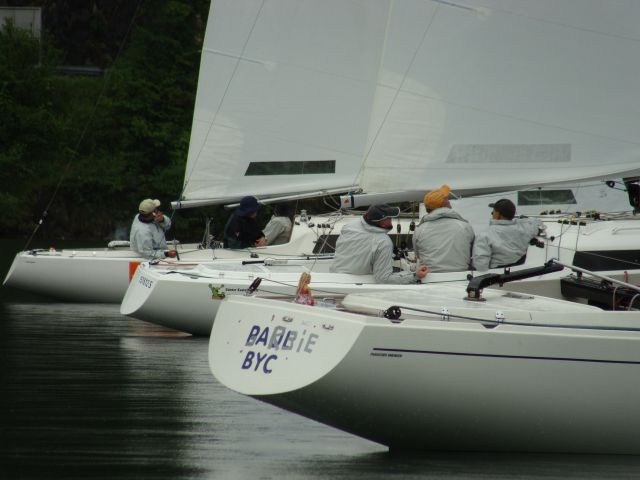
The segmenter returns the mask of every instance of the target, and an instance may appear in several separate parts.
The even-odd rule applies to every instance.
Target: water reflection
[[[108,478],[214,478],[246,478],[248,472],[264,472],[264,460],[275,467],[275,472],[291,473],[271,459],[296,458],[300,452],[314,452],[316,440],[331,448],[321,447],[320,451],[336,453],[349,452],[372,451],[369,443],[329,429],[234,393],[216,383],[207,365],[207,338],[194,338],[120,316],[117,305],[39,304],[9,304],[5,306],[6,315],[0,323],[0,368],[3,391],[0,401],[0,423],[5,447],[0,452],[1,465],[10,478],[57,478],[86,475],[87,471]]]
[[[117,305],[37,304],[6,304],[0,327],[0,441],[0,478],[33,478],[258,479],[355,479],[582,478],[634,478],[640,475],[640,458],[600,456],[450,454],[394,454],[379,445],[324,426],[227,390],[214,380],[207,365],[207,338],[195,338],[120,316]]]

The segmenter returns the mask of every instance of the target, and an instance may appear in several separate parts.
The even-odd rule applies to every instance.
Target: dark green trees
[[[112,27],[123,36],[117,39],[99,35],[97,40],[85,39],[86,43],[95,45],[94,57],[87,51],[88,45],[80,42],[76,51],[62,51],[51,47],[54,31],[40,42],[23,31],[7,24],[0,31],[0,204],[4,207],[0,219],[0,235],[29,234],[49,204],[47,219],[38,235],[56,237],[110,237],[118,226],[127,228],[141,198],[160,198],[165,205],[180,195],[189,140],[201,47],[209,5],[209,0],[166,0],[127,3],[130,16]],[[110,61],[103,77],[62,76],[56,69],[63,59]],[[75,18],[88,18],[88,31],[104,32],[104,23],[115,2],[80,2],[90,10],[84,17],[75,11]],[[175,225],[187,235],[190,224],[186,221]],[[52,2],[57,9],[74,2]],[[81,28],[82,22],[72,22],[75,30]],[[72,45],[63,42],[65,48],[72,49]],[[104,42],[118,42],[115,46]]]

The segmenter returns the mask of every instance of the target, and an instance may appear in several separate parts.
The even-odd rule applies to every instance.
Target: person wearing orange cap
[[[425,195],[423,201],[426,208],[427,214],[423,216],[413,235],[413,243],[415,254],[421,265],[428,265],[431,272],[449,272],[470,270],[470,264],[472,247],[475,235],[472,226],[460,214],[453,210],[449,201],[450,186],[443,185],[438,189],[432,190]]]

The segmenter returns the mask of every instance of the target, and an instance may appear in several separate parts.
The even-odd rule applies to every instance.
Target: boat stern
[[[267,395],[289,392],[302,388],[320,379],[337,366],[354,345],[364,326],[361,316],[345,314],[339,322],[332,317],[333,309],[303,305],[288,302],[241,296],[229,296],[222,303],[215,318],[209,345],[209,362],[212,373],[221,383],[233,390],[250,396]]]

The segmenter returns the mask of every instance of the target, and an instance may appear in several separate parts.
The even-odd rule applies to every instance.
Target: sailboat
[[[566,207],[561,211],[573,210],[573,217],[548,215],[549,231],[543,255],[533,246],[526,258],[537,266],[554,257],[580,266],[607,272],[619,278],[627,269],[633,282],[638,265],[637,223],[632,216],[612,223],[584,214],[595,207],[620,211],[622,203],[610,204],[617,191],[585,179],[637,174],[638,147],[629,122],[638,116],[631,106],[618,101],[615,108],[592,99],[596,91],[616,99],[638,90],[627,76],[637,72],[637,64],[610,57],[637,58],[637,49],[628,32],[609,31],[584,13],[560,27],[549,13],[521,2],[508,2],[508,8],[477,7],[455,2],[307,2],[292,7],[290,2],[272,2],[238,6],[233,2],[219,2],[212,7],[205,44],[210,56],[204,66],[215,63],[229,77],[247,75],[231,94],[221,91],[203,98],[208,104],[198,128],[197,144],[212,157],[235,157],[228,165],[228,177],[220,177],[209,162],[192,161],[188,171],[202,178],[200,199],[193,199],[192,204],[205,204],[217,194],[234,191],[234,179],[250,171],[255,159],[261,159],[275,173],[284,167],[272,159],[289,158],[292,144],[305,163],[315,161],[312,146],[345,139],[334,130],[315,130],[316,142],[303,141],[310,132],[301,118],[329,115],[309,92],[317,88],[324,92],[334,85],[331,74],[353,48],[365,48],[363,60],[375,53],[379,66],[349,72],[373,93],[373,105],[366,113],[367,141],[349,158],[336,154],[336,171],[352,172],[340,181],[327,175],[317,177],[331,187],[354,185],[368,193],[353,193],[342,198],[342,207],[360,206],[372,202],[420,199],[428,188],[455,181],[454,191],[463,197],[456,206],[466,218],[486,224],[488,197],[466,197],[492,190],[497,197],[512,197],[521,213]],[[220,299],[209,295],[209,285],[224,285],[229,292],[244,293],[257,275],[274,280],[272,291],[295,286],[300,267],[280,276],[285,267],[267,266],[239,269],[234,274],[203,264],[198,271],[147,267],[130,286],[121,306],[122,313],[194,333],[206,334]],[[342,292],[363,283],[372,286],[370,278],[348,279],[317,271],[312,280],[323,289]],[[599,63],[598,74],[580,76],[581,71],[566,63],[566,57],[592,51],[611,51],[610,55],[597,56],[583,69]],[[545,281],[527,284],[528,291],[562,298],[558,282]],[[621,78],[609,79],[611,89],[602,90],[602,71],[623,72]],[[529,39],[538,38],[565,48],[540,50]],[[298,142],[269,141],[276,131]],[[443,279],[431,281],[464,280],[470,272],[461,272]],[[292,84],[304,109],[290,104]],[[189,314],[180,307],[180,300],[189,298]],[[553,185],[564,180],[566,186],[534,188],[530,185]],[[568,15],[561,2],[551,12]],[[295,81],[308,82],[312,88],[304,88]],[[500,40],[514,35],[514,44]],[[603,123],[601,114],[616,121]],[[232,141],[242,131],[243,142]],[[482,215],[471,209],[479,203]],[[234,120],[224,124],[221,115]],[[285,182],[271,188],[288,188]],[[264,85],[274,89],[265,95]],[[331,112],[339,108],[331,102]]]
[[[472,282],[466,287],[425,284],[423,291],[347,295],[336,307],[311,306],[254,296],[230,295],[220,304],[211,333],[209,353],[210,370],[221,383],[238,392],[395,449],[465,451],[554,452],[640,454],[640,431],[638,367],[640,363],[640,314],[632,294],[628,311],[605,311],[587,304],[481,288]],[[588,2],[577,9],[571,1],[529,2],[523,0],[350,2],[351,8],[387,7],[384,49],[363,167],[358,182],[364,193],[342,197],[343,206],[417,199],[425,190],[447,183],[473,194],[595,178],[637,176],[639,103],[637,82],[640,66],[640,3]],[[607,230],[607,238],[626,235],[637,238],[633,222],[617,230],[614,222],[593,223],[590,235]],[[270,2],[269,6],[285,15],[286,2]],[[325,34],[331,38],[331,23],[318,18]],[[295,14],[316,2],[302,2]]]
[[[337,308],[301,305],[280,300],[230,295],[221,305],[213,325],[209,346],[209,364],[214,377],[229,389],[395,449],[455,451],[552,452],[640,454],[639,424],[640,311],[604,311],[596,307],[531,295],[516,295],[497,290],[485,290],[480,298],[470,300],[461,286],[424,285],[422,290],[347,295]]]
[[[182,195],[173,205],[177,209],[216,204],[232,204],[247,194],[256,196],[264,203],[349,192],[341,201],[341,207],[420,199],[424,192],[448,182],[458,197],[562,183],[637,177],[639,145],[637,141],[637,26],[625,22],[609,26],[590,8],[577,12],[562,1],[547,9],[516,0],[499,3],[411,0],[396,1],[284,0],[245,2],[224,1],[212,3],[204,41],[194,116]],[[18,254],[3,284],[71,300],[120,302],[139,258],[130,251],[81,249],[70,251],[25,251]],[[180,258],[190,262],[271,254],[306,255],[330,222],[317,218],[311,233],[305,224],[296,239],[309,234],[303,249],[293,243],[270,250],[235,253],[185,246]]]
[[[419,284],[403,285],[378,284],[372,275],[358,275],[330,272],[331,257],[306,260],[275,258],[237,263],[203,262],[191,265],[156,265],[144,263],[137,269],[121,303],[120,311],[124,315],[196,335],[209,335],[218,309],[228,296],[250,295],[268,298],[289,298],[295,292],[301,272],[311,273],[311,287],[321,301],[334,303],[349,293],[423,291],[427,285],[467,284],[468,278],[477,276],[478,272],[470,271],[430,273]],[[610,233],[601,229],[602,222],[592,221],[584,225],[573,225],[568,221],[558,223],[556,214],[547,217],[545,234],[529,247],[524,263],[509,268],[514,273],[542,265],[554,259],[581,268],[596,270],[601,275],[632,283],[640,283],[640,269],[631,258],[624,259],[624,253],[634,252],[637,242],[635,235],[624,235],[640,227],[636,221],[617,221],[620,234],[604,239],[600,237]],[[522,281],[505,283],[497,287],[507,291],[541,295],[552,298],[594,303],[612,309],[610,290],[596,285],[597,295],[592,295],[593,287],[578,283],[570,288],[559,280],[569,275],[569,271],[561,269],[552,274],[540,274]],[[401,267],[409,268],[410,263],[401,259],[397,264]],[[505,269],[494,269],[489,272],[500,275]],[[256,281],[260,281],[260,288],[253,287]],[[615,251],[600,250],[604,246]]]
[[[262,203],[327,195],[352,190],[365,146],[382,46],[385,17],[380,6],[315,5],[313,1],[304,6],[305,16],[290,17],[299,10],[294,1],[286,17],[277,16],[284,3],[258,5],[248,2],[229,2],[212,7],[203,47],[192,129],[182,196],[173,206],[177,209],[212,204],[232,205],[246,195],[257,196]],[[65,250],[28,250],[18,253],[4,281],[5,285],[64,300],[120,303],[135,269],[144,259],[127,247],[114,247]],[[323,238],[338,233],[344,222],[359,216],[336,212],[308,220],[305,214],[297,216],[290,241],[286,244],[245,250],[210,249],[208,244],[177,244],[180,260],[167,262],[177,264],[229,259],[237,261],[289,256],[309,256],[324,245]],[[327,45],[317,43],[322,36],[314,21],[329,20],[332,6],[337,7],[334,24],[341,32],[330,39],[337,52],[328,55]],[[276,29],[291,33],[305,43],[289,44],[287,36],[273,36]],[[248,16],[261,20],[241,25],[237,22]]]

